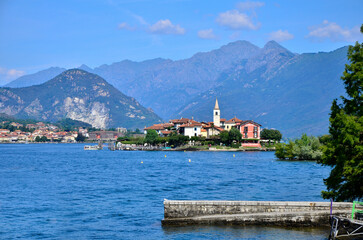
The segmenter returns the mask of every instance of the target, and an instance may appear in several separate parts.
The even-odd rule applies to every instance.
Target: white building
[[[201,134],[201,132],[202,124],[194,121],[194,122],[189,123],[181,125],[179,128],[180,133],[184,135],[185,136],[193,137],[194,136],[200,136]]]

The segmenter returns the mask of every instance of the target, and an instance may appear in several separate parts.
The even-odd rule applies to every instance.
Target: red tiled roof
[[[214,126],[213,128],[221,132],[222,131],[224,131],[224,129],[220,127]],[[212,128],[212,125],[208,125],[204,126],[205,129],[210,128]]]
[[[239,124],[242,126],[248,123],[252,123],[250,124],[261,126],[261,124],[257,123],[252,120],[245,120],[247,121],[243,121]]]
[[[244,121],[239,119],[235,117],[227,121],[225,122],[227,123],[240,123]]]
[[[225,122],[227,120],[225,118],[221,118],[220,121],[221,122]]]
[[[173,119],[169,121],[170,123],[177,124],[183,124],[187,123],[191,121],[195,121],[187,118],[181,118],[179,119]]]
[[[171,127],[175,126],[171,123],[163,123],[159,124],[155,124],[152,126],[145,128],[143,129],[146,130],[152,129],[155,130],[163,130],[169,128],[167,127]]]
[[[216,127],[214,128],[220,131],[220,132],[224,131],[224,129],[220,127]]]
[[[180,128],[183,127],[195,127],[200,126],[198,127],[202,126],[202,124],[198,122],[194,121],[192,122],[191,122],[181,125]]]

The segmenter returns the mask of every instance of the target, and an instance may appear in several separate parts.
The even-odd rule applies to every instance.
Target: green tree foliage
[[[241,144],[237,144],[242,141],[242,135],[240,131],[236,128],[233,128],[229,131],[223,131],[219,134],[219,138],[220,142],[228,146],[230,146],[234,143],[235,143],[234,146],[238,148],[240,145]]]
[[[303,134],[301,138],[296,140],[294,145],[292,149],[292,153],[296,156],[297,159],[302,160],[317,160],[321,159],[322,155],[322,146],[319,140],[319,138],[312,136],[309,137],[305,134]]]
[[[323,151],[322,164],[332,167],[330,175],[324,182],[327,187],[327,191],[322,191],[323,198],[332,198],[337,201],[342,201],[363,200],[363,112],[363,108],[362,104],[363,100],[362,94],[363,84],[363,44],[357,42],[354,46],[350,46],[348,52],[348,58],[351,62],[345,66],[345,70],[341,78],[344,83],[348,98],[342,97],[342,104],[338,104],[336,98],[332,104],[330,118],[330,125],[329,130],[331,137]]]
[[[155,130],[151,129],[147,130],[147,133],[145,137],[145,142],[150,144],[153,145],[157,144],[159,135],[158,134]]]
[[[169,136],[168,143],[169,141],[169,146],[173,146],[175,147],[183,145],[190,140],[188,136],[186,136],[178,134],[171,134],[173,135]]]
[[[75,140],[78,142],[84,142],[86,138],[82,133],[78,133],[78,134]]]
[[[281,141],[282,137],[282,135],[279,130],[271,129],[263,129],[261,132],[261,139],[269,140],[273,140],[278,142]]]
[[[290,140],[288,144],[282,143],[277,143],[276,148],[275,157],[282,159],[287,159],[294,160],[292,159],[303,160],[317,160],[321,159],[322,153],[322,145],[317,137],[312,136],[308,136],[304,133],[301,138],[294,141]]]
[[[223,144],[228,145],[229,143],[229,132],[225,130],[226,131],[223,131],[219,134],[220,140]]]
[[[46,142],[50,140],[45,136],[42,136],[42,137],[37,136],[35,139],[35,142]]]
[[[296,159],[296,156],[294,152],[295,142],[294,142],[290,140],[288,144],[282,143],[280,143],[276,144],[276,147],[275,156],[280,159],[287,159],[291,160]]]
[[[238,143],[241,141],[242,137],[242,135],[238,129],[234,128],[233,128],[229,131],[223,131],[219,134],[219,138],[220,142],[224,144],[229,146],[233,143],[235,142]],[[237,145],[236,143],[235,148]]]
[[[236,142],[240,142],[242,138],[242,135],[240,131],[236,128],[232,128],[228,133],[229,141],[230,144],[235,141]]]

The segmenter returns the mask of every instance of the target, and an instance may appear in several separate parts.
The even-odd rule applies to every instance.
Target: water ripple
[[[16,238],[29,239],[220,239],[289,239],[291,235],[296,239],[326,239],[326,230],[304,230],[257,227],[204,227],[162,228],[160,222],[163,217],[163,199],[260,200],[321,201],[320,192],[324,189],[323,178],[328,177],[329,169],[312,162],[288,162],[274,160],[273,152],[236,153],[220,152],[166,152],[160,152],[84,151],[82,145],[56,144],[32,145],[0,145],[0,235],[0,239],[12,239]]]

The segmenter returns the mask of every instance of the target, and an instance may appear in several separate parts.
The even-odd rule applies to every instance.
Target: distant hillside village
[[[0,129],[0,143],[15,143],[38,142],[52,142],[73,143],[82,141],[86,140],[92,141],[96,141],[100,139],[107,141],[115,141],[119,137],[124,136],[126,132],[126,128],[118,128],[113,131],[95,131],[89,132],[88,128],[79,127],[74,131],[66,131],[55,125],[42,122],[38,122],[33,124],[22,124],[17,122],[3,121],[0,122],[0,126],[7,126],[7,128]]]
[[[216,98],[215,106],[213,110],[213,122],[198,122],[193,119],[183,118],[170,120],[168,123],[155,124],[151,126],[144,128],[144,132],[146,135],[148,130],[155,130],[161,137],[165,137],[169,136],[175,132],[182,135],[190,137],[203,137],[207,139],[211,139],[218,135],[224,131],[229,131],[233,128],[238,129],[242,136],[242,140],[241,143],[242,147],[261,147],[260,140],[260,135],[261,125],[251,120],[241,120],[236,117],[229,120],[224,119],[226,118],[221,118],[221,113],[218,102]]]
[[[44,142],[48,141],[53,142],[62,142],[66,143],[75,142],[78,135],[81,134],[86,137],[88,137],[88,129],[79,128],[78,131],[64,131],[57,126],[51,124],[47,124],[42,122],[38,122],[34,124],[23,124],[15,122],[8,123],[8,121],[4,121],[0,123],[3,125],[8,124],[12,128],[0,129],[0,142],[5,143],[18,142],[16,143],[29,142]]]

